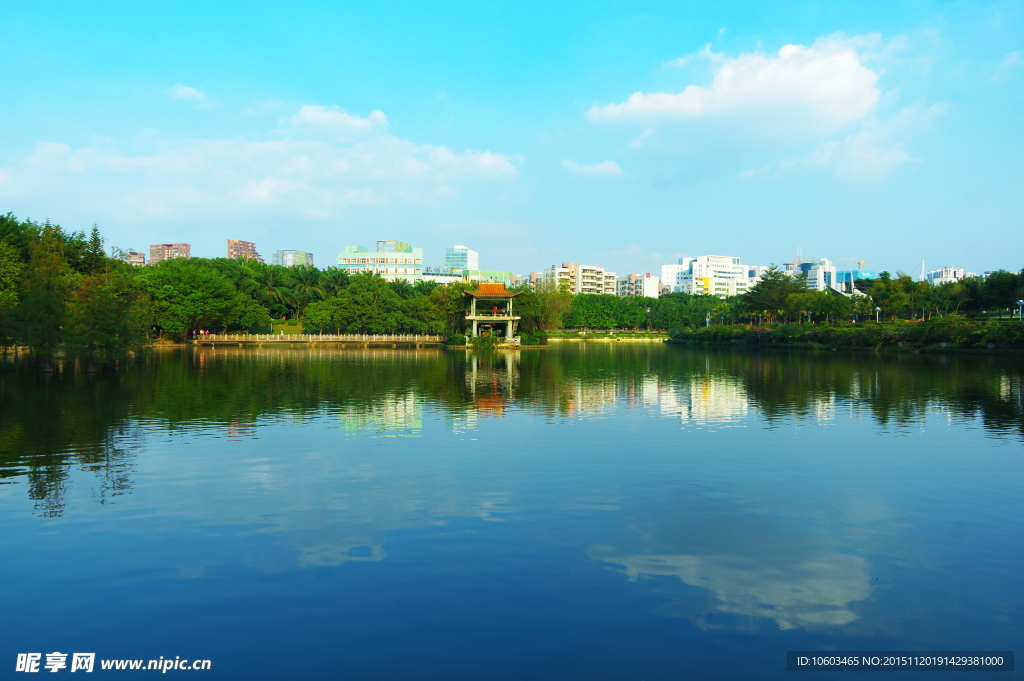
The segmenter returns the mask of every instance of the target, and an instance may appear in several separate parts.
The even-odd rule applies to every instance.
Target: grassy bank
[[[622,330],[598,331],[585,331],[572,329],[547,333],[550,340],[626,340],[630,339],[663,340],[669,338],[667,332],[661,331],[649,331],[651,332]]]
[[[670,333],[670,342],[684,344],[715,344],[726,343],[770,347],[808,347],[834,349],[964,350],[1024,350],[1024,326],[1018,322],[976,321],[953,316],[924,321],[897,321],[878,324],[871,322],[855,324],[785,324],[765,326],[734,325],[673,329]]]

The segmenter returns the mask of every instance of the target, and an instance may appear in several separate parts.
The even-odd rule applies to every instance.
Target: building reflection
[[[340,410],[337,418],[348,435],[369,434],[384,437],[418,436],[423,428],[422,400],[413,390],[402,394],[387,394],[368,404],[354,405],[347,405]]]
[[[519,393],[519,353],[506,351],[505,352],[467,353],[464,369],[464,403],[461,409],[456,410],[451,415],[451,429],[455,432],[466,432],[478,428],[481,419],[496,418],[504,418],[507,411],[517,398]]]

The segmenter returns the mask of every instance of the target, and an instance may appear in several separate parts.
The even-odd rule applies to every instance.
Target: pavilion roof
[[[521,293],[508,291],[503,282],[481,282],[476,291],[465,291],[465,297],[488,298],[509,298],[521,295]]]

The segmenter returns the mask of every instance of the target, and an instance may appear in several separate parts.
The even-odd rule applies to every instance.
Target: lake
[[[0,375],[0,598],[4,612],[0,667],[11,673],[19,654],[48,653],[95,653],[95,673],[116,678],[153,677],[154,671],[101,670],[101,660],[211,660],[211,670],[166,672],[203,679],[788,679],[786,651],[1006,651],[1021,642],[1024,607],[1022,520],[1024,516],[1024,362],[1011,357],[724,351],[630,342],[589,342],[516,352],[252,347],[165,350],[116,374],[44,376],[10,370]],[[931,672],[913,678],[1021,678],[1022,672]],[[846,671],[823,671],[807,678],[849,678]]]

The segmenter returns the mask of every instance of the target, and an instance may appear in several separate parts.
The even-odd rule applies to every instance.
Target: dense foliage
[[[373,274],[350,275],[340,268],[282,267],[248,260],[190,258],[172,259],[136,269],[118,257],[106,257],[98,227],[86,232],[66,232],[57,225],[20,220],[9,214],[0,217],[0,347],[28,347],[42,368],[49,367],[56,352],[80,358],[90,366],[108,365],[144,348],[153,338],[188,339],[200,332],[270,332],[275,319],[301,324],[306,333],[431,333],[456,337],[466,332],[466,294],[477,283],[388,282]],[[714,339],[716,333],[752,338],[766,325],[797,322],[796,330],[772,331],[773,337],[803,333],[801,323],[814,322],[818,334],[847,338],[838,326],[849,321],[944,319],[926,328],[956,328],[968,322],[958,315],[989,313],[1006,314],[1024,294],[1024,273],[994,272],[988,276],[932,287],[901,274],[894,278],[884,271],[877,279],[859,281],[857,295],[808,291],[803,281],[773,268],[745,295],[724,299],[675,293],[658,298],[575,295],[547,280],[519,289],[512,307],[521,318],[518,332],[532,344],[542,343],[545,334],[562,328],[593,329],[672,330],[674,337]],[[969,343],[1017,343],[996,335],[1009,332],[972,324]],[[867,338],[876,331],[863,331],[854,344],[888,344]],[[705,329],[738,325],[729,332]]]
[[[947,344],[960,348],[1024,348],[1024,324],[995,320],[983,321],[971,320],[956,314],[924,321],[911,321],[901,320],[879,323],[873,321],[859,324],[781,324],[769,326],[737,325],[692,328],[678,327],[670,332],[670,336],[675,342],[706,343],[736,342],[751,345],[774,346],[802,346],[810,345],[834,348],[928,347],[937,344]]]

